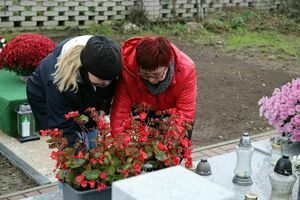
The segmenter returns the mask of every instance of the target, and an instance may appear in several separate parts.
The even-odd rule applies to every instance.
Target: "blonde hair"
[[[58,57],[58,60],[55,66],[56,70],[53,74],[54,78],[54,83],[58,85],[57,86],[58,90],[61,92],[69,90],[77,92],[78,90],[78,85],[77,81],[78,77],[78,73],[79,69],[81,66],[80,54],[82,50],[85,46],[83,45],[77,45],[73,47],[72,47]]]

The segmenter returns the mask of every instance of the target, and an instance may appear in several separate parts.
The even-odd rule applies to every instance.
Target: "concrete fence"
[[[257,9],[277,9],[280,5],[280,0],[71,0],[73,1],[65,0],[0,0],[0,29],[7,29],[17,27],[46,27],[48,28],[60,26],[79,26],[97,24],[107,20],[118,20],[127,19],[130,13],[130,9],[138,5],[142,5],[149,19],[156,20],[162,20],[167,21],[176,18],[191,18],[213,12],[221,11],[225,7],[249,7]]]

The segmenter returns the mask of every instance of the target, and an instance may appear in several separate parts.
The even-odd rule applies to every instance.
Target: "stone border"
[[[50,183],[50,182],[47,177],[44,176],[37,171],[20,158],[6,147],[1,143],[0,144],[0,154],[1,154],[9,160],[12,164],[20,169],[28,176],[33,180],[39,185],[45,185]]]
[[[223,146],[235,143],[238,143],[240,139],[235,139],[233,140],[227,141],[214,144],[206,146],[193,149],[193,153],[205,150],[210,149],[217,147]],[[250,138],[256,140],[254,139],[266,136],[271,135],[278,133],[274,130],[272,131],[270,131],[259,134],[252,135],[252,137],[250,134]]]

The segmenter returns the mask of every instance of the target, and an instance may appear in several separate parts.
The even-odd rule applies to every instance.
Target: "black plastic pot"
[[[62,183],[63,195],[64,200],[111,200],[111,187],[107,187],[99,192],[95,189],[84,191],[78,191],[72,188],[72,187],[65,183]]]

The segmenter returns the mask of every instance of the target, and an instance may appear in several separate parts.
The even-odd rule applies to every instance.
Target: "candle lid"
[[[200,162],[197,165],[196,170],[195,172],[200,175],[205,176],[211,175],[212,173],[210,164],[208,163],[206,158],[201,158]]]
[[[292,164],[289,158],[289,156],[285,155],[283,155],[277,162],[275,167],[274,170],[277,173],[285,176],[289,176],[292,175]]]
[[[249,135],[248,133],[243,133],[243,134],[240,140],[238,145],[241,147],[246,147],[247,148],[252,147]]]

